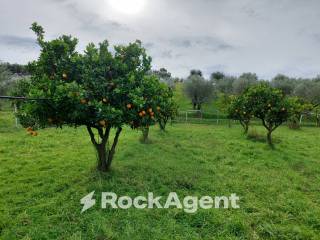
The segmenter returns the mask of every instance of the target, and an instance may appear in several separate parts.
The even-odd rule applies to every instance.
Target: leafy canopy
[[[52,124],[61,127],[65,124],[76,126],[84,125],[96,128],[108,126],[113,127],[120,127],[124,124],[135,123],[134,127],[150,123],[138,114],[143,108],[148,107],[148,92],[156,93],[155,89],[160,87],[159,82],[150,77],[146,77],[146,73],[150,70],[151,59],[146,53],[139,40],[126,46],[115,46],[113,54],[109,49],[108,41],[104,41],[97,46],[90,42],[83,54],[76,52],[76,48],[78,41],[70,36],[63,36],[51,41],[45,41],[43,36],[44,32],[41,26],[33,23],[32,28],[37,35],[41,51],[39,59],[29,64],[29,69],[32,74],[31,81],[31,87],[28,97],[40,98],[45,100],[25,103],[23,107],[23,114],[29,114],[36,118],[41,128]]]

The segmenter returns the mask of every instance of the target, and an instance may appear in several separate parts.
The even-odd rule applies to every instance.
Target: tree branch
[[[107,143],[109,136],[111,128],[111,126],[107,126],[107,127],[104,134],[103,133],[102,139],[102,143],[105,144]]]
[[[95,139],[94,134],[90,126],[87,125],[86,128],[87,126],[87,130],[90,136],[91,140],[91,142],[95,145],[97,145],[97,143]]]
[[[114,152],[115,154],[115,149],[118,142],[119,137],[122,130],[121,126],[120,128],[119,126],[115,135],[113,143],[108,156],[108,165],[111,165],[111,162],[113,158]]]

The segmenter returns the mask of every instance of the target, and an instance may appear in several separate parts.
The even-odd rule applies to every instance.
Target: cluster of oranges
[[[148,113],[151,119],[152,119],[156,118],[154,116],[155,114],[152,108],[149,108],[147,111],[143,110],[138,113],[140,117],[143,117],[147,115],[147,114]],[[157,106],[158,111],[160,110],[159,106],[158,108]]]
[[[26,132],[32,136],[36,136],[39,134],[37,132],[32,129],[32,127],[28,127],[26,130],[28,131]]]

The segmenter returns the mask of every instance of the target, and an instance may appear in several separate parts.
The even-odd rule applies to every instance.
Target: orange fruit
[[[153,111],[152,108],[149,108],[148,111],[150,113],[154,112]]]
[[[143,110],[141,113],[144,115],[146,115],[146,112]]]
[[[154,112],[151,112],[150,115],[153,116],[154,116]]]
[[[67,78],[67,74],[65,73],[63,73],[62,76],[65,80]]]
[[[158,106],[157,105],[157,110],[160,111],[162,109]]]
[[[100,120],[99,123],[101,126],[106,126],[107,122],[104,120]]]
[[[103,98],[103,100],[102,100],[105,104],[106,102],[107,104],[108,100],[107,98]]]
[[[33,136],[37,136],[39,134],[35,131],[32,131],[31,134]]]
[[[131,104],[127,104],[127,108],[130,109],[132,108],[132,105]]]

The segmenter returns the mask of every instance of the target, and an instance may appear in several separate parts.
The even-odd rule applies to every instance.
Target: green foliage
[[[243,95],[238,96],[233,98],[230,105],[228,109],[228,117],[231,119],[238,120],[244,129],[244,131],[245,135],[248,131],[249,125],[251,120],[253,116],[253,107],[254,107],[247,96],[243,94]]]
[[[173,120],[178,113],[178,106],[173,97],[173,92],[172,90],[167,88],[163,88],[159,93],[159,97],[157,109],[158,113],[158,117],[157,117],[160,128],[163,131],[165,131],[166,127],[167,124],[170,119]]]
[[[290,107],[289,110],[289,127],[293,129],[301,128],[300,127],[300,123],[299,123],[301,115],[304,113],[306,113],[310,112],[313,108],[312,104],[309,103],[302,99],[298,97],[290,97],[288,99]]]
[[[22,75],[29,75],[29,73],[26,65],[17,64],[17,63],[12,64],[7,62],[3,63],[0,63],[3,67],[7,68],[8,71],[12,74],[16,74],[21,76]]]
[[[233,92],[238,95],[242,94],[247,89],[252,86],[256,85],[260,82],[258,82],[258,78],[256,74],[254,73],[243,73],[239,78],[234,81],[232,85],[233,87]]]
[[[216,98],[215,103],[219,111],[225,114],[226,113],[228,113],[229,109],[229,108],[231,104],[234,99],[234,97],[233,95],[229,95],[224,93],[218,93]]]
[[[170,72],[168,72],[168,70],[164,68],[160,68],[159,70],[154,70],[150,73],[153,75],[157,76],[159,78],[160,82],[162,82],[166,84],[171,88],[174,89],[175,87],[176,81],[177,80],[173,78]]]
[[[66,125],[77,127],[83,125],[87,127],[92,142],[100,153],[107,156],[107,166],[102,166],[103,170],[109,168],[121,130],[124,125],[129,125],[133,128],[148,127],[156,122],[156,115],[147,115],[147,110],[156,108],[159,103],[158,92],[167,87],[160,84],[158,78],[148,75],[151,65],[151,60],[139,40],[126,46],[122,45],[114,47],[114,52],[110,51],[107,40],[97,46],[90,42],[83,54],[76,52],[77,39],[64,35],[51,41],[44,41],[44,31],[42,27],[34,23],[31,28],[36,33],[41,50],[39,59],[29,64],[31,75],[31,88],[27,97],[45,99],[40,101],[25,102],[20,109],[21,114],[36,119],[37,124],[43,128],[52,125],[59,127]],[[110,150],[108,145],[105,154],[103,149],[109,140],[110,129],[116,129],[117,133]],[[97,130],[101,143],[96,139],[93,130]],[[161,98],[167,98],[163,94]]]
[[[209,102],[210,100],[213,96],[213,92],[214,88],[212,83],[210,81],[206,81],[202,76],[201,72],[196,70],[192,70],[190,75],[186,80],[184,83],[184,91],[186,95],[191,101],[194,109],[201,110],[203,104]]]
[[[269,145],[272,145],[271,133],[281,125],[288,120],[290,112],[289,113],[290,106],[291,108],[289,101],[285,97],[281,90],[275,89],[265,84],[261,84],[250,88],[244,93],[245,98],[247,99],[246,102],[252,109],[252,114],[257,118],[261,119],[263,126],[267,129],[268,133],[267,137]]]
[[[320,82],[315,80],[316,81],[304,80],[297,85],[294,91],[294,95],[299,97],[313,104],[315,107],[319,105],[320,103]]]
[[[277,76],[273,78],[271,82],[271,86],[276,88],[282,90],[283,93],[287,95],[292,95],[297,83],[295,79],[291,79],[285,75],[279,74]]]
[[[212,79],[212,80],[214,84],[215,90],[221,93],[227,94],[230,95],[234,93],[233,86],[234,82],[238,79],[236,77],[230,76],[225,76],[224,78],[220,79]]]
[[[2,95],[6,93],[7,93],[9,81],[10,80],[10,76],[11,74],[6,66],[7,65],[1,64],[0,65],[0,95]]]

